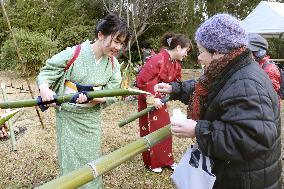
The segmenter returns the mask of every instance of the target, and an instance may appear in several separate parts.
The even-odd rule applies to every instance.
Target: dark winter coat
[[[213,82],[213,86],[209,90],[208,102],[206,105],[206,110],[202,120],[197,120],[196,133],[197,143],[204,154],[210,156],[214,162],[213,171],[217,178],[214,188],[223,189],[277,189],[281,188],[281,141],[280,137],[281,126],[279,104],[277,95],[266,73],[259,67],[258,63],[253,61],[250,54],[247,53],[237,61],[244,61],[249,64],[239,69],[232,68],[228,68]],[[172,99],[179,99],[186,103],[194,90],[194,80],[180,83],[172,83],[173,88]]]

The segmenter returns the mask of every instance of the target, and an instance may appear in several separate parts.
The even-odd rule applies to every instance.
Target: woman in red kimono
[[[154,88],[155,84],[163,82],[169,83],[170,82],[181,81],[181,68],[180,61],[187,56],[188,51],[192,49],[192,44],[188,38],[181,34],[167,33],[161,38],[161,43],[163,47],[160,52],[147,60],[136,78],[137,86],[142,90],[147,91],[155,95],[154,103],[156,110],[149,113],[149,114],[139,118],[140,136],[142,137],[148,134],[169,124],[170,120],[167,108],[160,100],[162,97],[154,93]],[[145,166],[149,168],[154,172],[158,173],[162,172],[162,167],[170,167],[175,170],[176,165],[172,153],[172,137],[168,137],[168,138],[157,144],[149,150],[142,154]],[[138,112],[146,108],[147,108],[147,95],[140,95],[138,98]]]

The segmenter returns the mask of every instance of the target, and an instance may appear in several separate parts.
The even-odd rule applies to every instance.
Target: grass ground
[[[55,127],[54,110],[50,108],[47,112],[41,113],[46,129],[42,129],[35,112],[34,108],[26,108],[14,124],[16,130],[21,131],[17,136],[17,151],[11,151],[11,145],[10,140],[0,141],[0,155],[1,159],[0,168],[0,189],[4,189],[9,188],[13,189],[18,188],[33,188],[57,177],[58,173],[58,169],[56,155]],[[139,155],[128,161],[104,175],[104,185],[106,189],[131,189],[135,188],[140,189],[169,189],[174,187],[169,178],[173,171],[166,169],[160,174],[153,173],[144,168],[140,155]],[[137,102],[123,103],[118,102],[104,109],[102,113],[102,122],[103,138],[102,143],[103,153],[107,154],[135,140],[139,137],[138,123],[135,121],[128,125],[122,128],[117,127],[117,123],[121,120],[137,111]],[[173,153],[177,162],[188,147],[190,143],[188,139],[180,139],[173,137]],[[7,73],[1,72],[0,77],[1,82],[8,84],[12,83],[15,87],[19,87],[23,84],[24,88],[28,88],[23,80],[15,78],[13,73]],[[31,97],[26,93],[19,93],[19,89],[8,87],[7,92],[16,94],[8,94],[9,100],[18,99],[28,99]],[[186,107],[177,101],[169,103],[169,109],[171,114],[173,108],[180,108],[186,113]],[[33,83],[32,88],[37,95],[37,89]]]

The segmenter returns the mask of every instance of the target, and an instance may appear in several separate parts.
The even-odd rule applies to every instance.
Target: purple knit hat
[[[237,48],[241,46],[247,46],[248,41],[245,29],[241,27],[239,20],[231,15],[227,14],[216,14],[207,20],[198,28],[196,32],[195,37],[196,42],[200,44],[208,50],[226,54],[232,50]]]

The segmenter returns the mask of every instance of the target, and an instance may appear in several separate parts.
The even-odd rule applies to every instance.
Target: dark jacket
[[[208,101],[204,115],[201,120],[197,120],[196,133],[197,142],[202,152],[212,158],[214,162],[213,171],[216,176],[216,180],[214,188],[223,189],[277,189],[281,188],[281,143],[280,136],[281,126],[279,105],[278,98],[269,78],[256,62],[253,61],[249,52],[245,52],[242,57],[237,59],[237,63],[245,61],[248,65],[239,69],[229,68],[220,73],[220,77],[215,79],[212,86],[209,90]],[[177,83],[173,84],[173,94],[172,98],[178,99],[178,93],[183,97],[192,95],[194,81],[185,83]],[[190,91],[186,94],[184,91]],[[229,72],[233,73],[228,76]],[[190,88],[184,88],[185,86]]]

